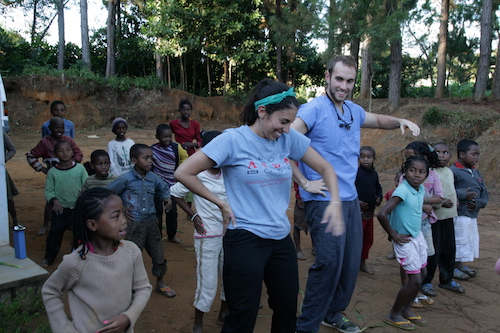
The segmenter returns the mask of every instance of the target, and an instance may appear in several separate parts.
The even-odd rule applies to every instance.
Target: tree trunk
[[[167,56],[166,60],[167,62],[167,76],[168,88],[171,89],[171,61],[170,56]]]
[[[90,51],[89,35],[88,26],[88,13],[87,0],[80,0],[81,25],[82,50],[82,59],[85,66],[90,70],[92,70]]]
[[[275,32],[278,36],[278,38],[275,38],[276,46],[276,74],[278,81],[283,82],[282,71],[282,56],[283,50],[281,41],[281,37],[282,31],[278,24],[278,28],[276,32]],[[282,0],[276,0],[276,17],[278,22],[281,21],[282,13],[281,8],[282,4]]]
[[[65,41],[64,34],[65,36],[64,17],[64,5],[63,0],[57,0],[56,3],[58,15],[58,30],[59,34],[58,51],[58,63],[57,67],[59,71],[64,69],[65,47]]]
[[[361,42],[359,37],[354,36],[351,38],[350,49],[350,56],[354,59],[355,63],[359,66],[359,56],[360,42]]]
[[[492,98],[498,100],[500,99],[500,43],[498,43],[497,54],[495,65],[495,70],[492,85]],[[499,37],[500,39],[500,35],[499,33]]]
[[[160,53],[157,50],[155,53],[155,61],[156,73],[156,77],[163,81],[164,72],[163,67],[162,57]]]
[[[475,86],[474,101],[478,102],[482,101],[485,95],[489,75],[491,51],[492,18],[493,8],[493,0],[483,0],[482,11],[481,26],[480,49],[480,53],[478,69]]]
[[[184,79],[185,77],[184,73],[185,71],[184,66],[183,55],[181,54],[179,58],[180,60],[180,75],[181,83],[180,81],[181,89],[184,90],[185,90],[185,83]]]
[[[227,86],[228,68],[228,62],[226,58],[223,61],[223,96],[227,95],[226,94]]]
[[[183,63],[184,64],[183,69],[183,79],[184,83],[183,86],[183,90],[186,91],[188,90],[187,85],[188,85],[187,74],[187,55],[185,54],[182,56],[184,60]]]
[[[115,40],[116,27],[115,23],[116,11],[115,0],[110,0],[108,4],[107,32],[107,56],[106,73],[106,77],[110,77],[116,75]]]
[[[402,41],[400,35],[400,31],[398,31],[399,36],[391,41],[390,45],[391,51],[391,63],[390,67],[389,90],[389,106],[391,111],[396,110],[401,104],[401,83],[402,61]]]
[[[327,62],[335,56],[341,53],[340,51],[342,46],[336,43],[336,32],[338,29],[337,22],[333,21],[335,16],[336,18],[338,5],[335,0],[331,0],[328,9],[328,37],[327,35],[328,41],[327,49],[325,52],[325,59],[328,59]]]
[[[368,37],[363,43],[361,60],[362,62],[361,71],[360,94],[360,98],[367,99],[371,97],[371,89],[372,67],[372,60],[370,48],[370,38]]]
[[[121,57],[120,43],[117,43],[116,41],[121,41],[122,37],[122,31],[121,10],[121,0],[115,0],[116,2],[115,7],[116,19],[115,23],[116,27],[115,34],[115,39],[116,57],[118,59],[122,58]]]
[[[197,60],[193,59],[192,68],[192,76],[191,74],[192,80],[192,85],[191,89],[192,91],[196,91],[197,72],[196,70]]]
[[[35,41],[36,33],[37,19],[38,15],[37,13],[38,7],[37,9],[38,0],[34,0],[36,1],[33,1],[33,17],[31,29],[31,43],[32,45]]]
[[[211,82],[210,69],[209,62],[209,58],[207,55],[206,60],[206,70],[208,86],[208,95],[211,96]]]
[[[449,0],[442,0],[441,5],[440,31],[439,33],[437,67],[437,78],[435,94],[434,98],[444,98],[444,93],[446,78],[446,63],[447,51],[446,53],[447,45],[448,26],[449,6]]]

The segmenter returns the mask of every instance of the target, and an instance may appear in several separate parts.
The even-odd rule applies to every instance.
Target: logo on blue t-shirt
[[[274,162],[275,158],[274,157],[270,157],[266,160],[270,162],[261,162],[265,159],[261,158],[258,158],[259,161],[256,162],[252,160],[248,163],[247,170],[247,174],[258,174],[259,170],[263,169],[264,173],[269,175],[273,174],[280,175],[284,173],[284,170],[291,170],[289,158],[283,157],[282,163]]]

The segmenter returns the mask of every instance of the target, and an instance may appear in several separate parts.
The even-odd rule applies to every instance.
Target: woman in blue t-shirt
[[[310,139],[289,127],[296,115],[299,104],[292,89],[283,83],[264,78],[254,89],[250,99],[242,113],[243,126],[225,131],[180,166],[175,173],[175,177],[193,192],[213,202],[222,210],[226,230],[224,238],[224,265],[223,276],[225,292],[229,313],[226,317],[222,332],[253,332],[258,310],[263,280],[267,288],[270,308],[274,311],[271,332],[294,332],[296,323],[298,284],[298,273],[297,260],[290,234],[290,223],[286,214],[289,203],[292,177],[304,190],[322,194],[325,189],[322,181],[309,182],[298,170],[292,160],[301,160],[322,175],[332,198],[323,218],[324,223],[328,223],[327,231],[338,236],[345,231],[337,185],[337,178],[333,169],[309,144]],[[214,166],[222,168],[229,205],[213,194],[196,178],[197,173]]]

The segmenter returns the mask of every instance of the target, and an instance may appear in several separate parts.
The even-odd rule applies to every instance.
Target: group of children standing
[[[187,213],[195,225],[195,238],[203,241],[195,242],[198,264],[198,284],[195,299],[195,319],[194,331],[201,332],[203,313],[209,311],[217,290],[218,275],[222,266],[222,218],[219,210],[204,206],[203,199],[196,197],[198,214],[191,211],[189,192],[179,184],[175,185],[174,170],[203,143],[207,143],[220,132],[206,132],[202,140],[199,124],[189,119],[192,108],[190,101],[185,99],[179,105],[181,117],[171,122],[172,126],[161,124],[156,129],[157,143],[151,146],[137,144],[126,136],[128,125],[124,118],[115,118],[112,124],[112,131],[117,137],[109,142],[107,151],[97,150],[92,153],[90,161],[82,165],[83,154],[74,141],[74,124],[63,118],[66,106],[60,101],[53,102],[51,106],[52,119],[42,126],[43,138],[27,155],[29,164],[36,170],[47,174],[45,196],[50,217],[44,220],[44,226],[38,234],[47,233],[45,258],[41,263],[42,268],[53,264],[60,249],[65,229],[71,226],[73,231],[73,253],[65,256],[62,263],[45,284],[42,292],[53,332],[92,331],[132,331],[136,320],[148,301],[151,289],[142,260],[141,252],[144,247],[154,262],[152,272],[157,279],[155,291],[168,298],[176,296],[175,291],[163,282],[168,263],[164,257],[161,232],[163,212],[167,214],[166,223],[168,240],[174,243],[183,243],[176,237],[177,213],[172,207],[170,188],[174,191],[176,201]],[[221,170],[213,168],[200,178],[211,185],[217,195],[225,196]],[[72,323],[66,316],[61,298],[65,291],[68,291]],[[103,292],[116,296],[112,304],[119,303],[119,307],[103,301]],[[219,321],[223,322],[227,310],[223,300]],[[120,277],[120,284],[113,284],[117,273]],[[178,143],[171,140],[174,132]]]
[[[416,325],[427,326],[427,321],[420,316],[413,313],[412,307],[418,308],[434,302],[429,296],[438,296],[432,284],[437,266],[439,266],[439,288],[465,294],[465,288],[452,278],[464,280],[476,276],[476,272],[461,263],[470,262],[479,257],[479,236],[477,224],[477,216],[480,209],[485,207],[488,201],[488,194],[482,176],[475,167],[480,153],[479,145],[473,140],[461,140],[457,146],[457,154],[458,160],[448,167],[451,156],[449,148],[445,143],[438,143],[431,147],[425,142],[412,142],[405,149],[405,161],[395,180],[397,188],[386,195],[387,202],[378,213],[377,217],[393,244],[394,256],[400,264],[402,286],[392,307],[384,322],[390,325],[406,330],[416,330]],[[375,207],[382,202],[382,192],[373,163],[375,159],[374,148],[365,146],[360,149],[359,168],[356,181],[363,221],[363,247],[360,269],[372,275],[374,271],[366,265],[369,249],[373,243],[373,219]]]
[[[197,289],[195,295],[195,321],[192,332],[201,332],[203,314],[209,310],[215,298],[223,261],[222,240],[223,231],[222,214],[215,204],[199,196],[194,196],[197,212],[192,210],[190,192],[185,186],[175,181],[174,172],[185,159],[220,133],[214,131],[201,134],[199,124],[189,119],[193,105],[187,100],[182,100],[179,107],[181,117],[168,124],[160,124],[156,130],[157,143],[151,146],[136,143],[125,136],[129,126],[124,118],[116,118],[112,124],[112,131],[117,137],[108,144],[107,150],[94,150],[87,169],[81,165],[83,154],[74,141],[74,124],[64,118],[65,106],[59,100],[51,104],[51,112],[54,117],[42,126],[43,139],[27,155],[28,162],[36,170],[47,174],[45,193],[51,224],[46,243],[46,254],[41,266],[46,267],[53,263],[60,249],[64,231],[71,225],[73,229],[73,252],[66,257],[44,286],[43,296],[53,330],[62,332],[98,330],[131,331],[148,300],[152,289],[143,265],[141,252],[144,247],[153,260],[153,275],[157,278],[155,291],[167,297],[174,297],[177,293],[163,282],[167,266],[161,241],[162,219],[165,211],[168,241],[182,243],[176,236],[177,222],[177,205],[185,211],[193,223],[197,264]],[[384,322],[405,330],[415,330],[417,325],[427,325],[426,321],[410,309],[434,302],[427,296],[437,296],[431,281],[439,264],[439,287],[462,294],[466,290],[452,278],[465,279],[475,276],[476,272],[462,263],[472,261],[479,256],[478,211],[487,205],[488,195],[482,177],[475,167],[480,153],[479,144],[470,140],[461,140],[457,147],[458,160],[448,169],[451,154],[447,145],[441,142],[431,148],[424,142],[413,142],[405,148],[406,160],[396,178],[397,188],[386,195],[387,202],[377,217],[393,244],[395,256],[401,266],[402,287]],[[383,198],[378,176],[373,166],[376,156],[373,147],[365,146],[360,149],[359,168],[356,180],[363,223],[363,246],[360,269],[369,274],[375,273],[366,263],[373,240],[373,222],[375,208],[381,204]],[[222,200],[227,201],[221,168],[213,167],[197,175],[205,186]],[[65,316],[61,296],[68,289],[72,322]],[[222,324],[228,311],[222,288],[218,322]],[[116,296],[112,303],[122,307],[111,307],[101,304],[103,290]],[[50,219],[46,215],[40,234],[46,233]],[[300,239],[300,230],[308,230],[297,225],[294,236]],[[299,244],[296,244],[298,259],[303,259]],[[113,277],[118,271],[121,278],[119,284]],[[93,294],[89,292],[88,285],[94,285]],[[178,143],[171,140],[174,132]]]

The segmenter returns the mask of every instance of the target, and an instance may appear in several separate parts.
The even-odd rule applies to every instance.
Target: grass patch
[[[50,327],[43,303],[40,290],[38,289],[30,288],[25,290],[19,291],[16,298],[12,300],[10,298],[0,303],[0,333],[50,333],[51,331]]]
[[[489,110],[471,111],[459,110],[448,110],[433,106],[428,109],[422,116],[422,122],[423,126],[446,128],[451,135],[452,141],[457,141],[465,138],[474,139],[480,136],[493,124],[500,119],[500,115],[496,112]]]

